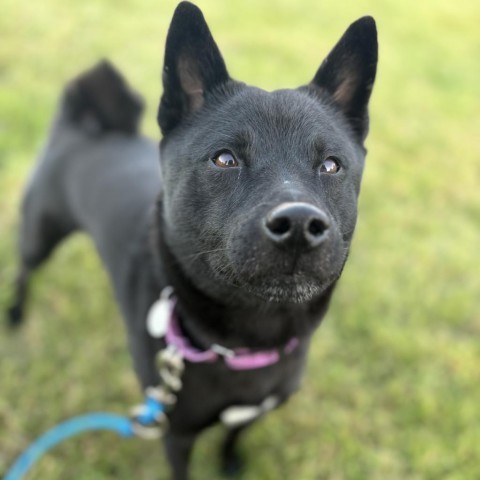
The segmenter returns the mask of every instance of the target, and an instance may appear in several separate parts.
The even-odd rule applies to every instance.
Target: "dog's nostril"
[[[308,232],[314,236],[317,237],[322,236],[327,229],[328,228],[326,224],[322,220],[317,218],[314,218],[310,220],[308,227]]]
[[[287,248],[291,247],[297,251],[318,247],[327,237],[329,226],[328,218],[321,210],[314,206],[303,202],[286,202],[278,206],[268,213],[266,218],[262,225],[263,230],[269,240],[279,247]]]
[[[278,217],[280,218],[275,218],[268,222],[267,223],[267,227],[273,234],[277,235],[281,235],[285,234],[289,231],[291,227],[291,223],[289,218],[285,217]]]

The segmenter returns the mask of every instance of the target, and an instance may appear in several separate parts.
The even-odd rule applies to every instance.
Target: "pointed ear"
[[[327,92],[342,111],[362,142],[368,133],[368,103],[375,78],[378,54],[377,35],[375,22],[372,17],[367,16],[359,19],[351,25],[321,65],[310,85]]]
[[[164,90],[161,100],[158,113],[158,123],[164,135],[174,128],[187,116],[197,110],[203,105],[206,93],[216,87],[228,81],[229,77],[224,61],[199,8],[188,2],[181,2],[175,10],[168,34],[166,44],[163,74],[163,82]]]

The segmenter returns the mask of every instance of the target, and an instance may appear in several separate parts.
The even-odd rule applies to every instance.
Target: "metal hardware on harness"
[[[168,429],[169,423],[165,412],[160,412],[156,414],[153,423],[146,424],[142,423],[140,419],[145,412],[143,408],[145,405],[139,405],[132,408],[130,417],[131,421],[131,428],[134,434],[142,439],[151,440],[159,439],[165,434]]]
[[[150,396],[160,403],[164,405],[168,408],[172,408],[175,403],[176,403],[177,399],[175,394],[170,391],[167,387],[163,385],[153,387],[153,386],[148,387],[145,391],[146,395]]]
[[[182,387],[182,382],[181,377],[185,369],[184,361],[180,352],[175,346],[171,345],[158,353],[156,359],[158,369],[161,378],[167,388],[175,392],[179,391]]]
[[[155,439],[161,437],[166,431],[168,427],[168,420],[165,411],[165,404],[157,398],[156,389],[147,389],[145,393],[145,398],[143,403],[134,407],[131,411],[130,420],[131,418],[131,428],[134,434],[145,439]]]
[[[222,346],[217,344],[213,344],[210,348],[211,348],[211,350],[220,355],[230,358],[235,357],[235,351]]]
[[[168,418],[165,411],[171,409],[175,404],[177,400],[177,393],[182,387],[182,382],[181,378],[185,369],[184,361],[181,353],[175,345],[170,345],[158,352],[156,358],[156,362],[161,380],[161,384],[147,387],[145,391],[146,398],[144,403],[132,409],[131,416],[132,431],[138,436],[145,439],[156,439],[162,437],[166,432],[169,426]]]

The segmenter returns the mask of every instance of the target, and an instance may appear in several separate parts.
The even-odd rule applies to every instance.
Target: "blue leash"
[[[42,435],[27,448],[17,459],[4,478],[4,480],[21,480],[30,469],[44,454],[57,445],[67,439],[86,431],[105,430],[115,432],[123,437],[142,436],[135,426],[150,428],[158,423],[159,418],[164,414],[164,405],[151,396],[147,396],[143,404],[139,407],[140,411],[138,415],[132,418],[109,413],[92,413],[78,416],[60,423]]]

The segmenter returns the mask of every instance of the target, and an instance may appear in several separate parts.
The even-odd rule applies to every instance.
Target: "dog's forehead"
[[[225,106],[238,109],[239,113],[248,116],[254,120],[263,120],[266,116],[270,123],[275,119],[279,121],[296,123],[309,118],[314,118],[318,113],[319,107],[314,100],[298,90],[287,89],[277,90],[270,92],[254,87],[247,87],[234,97]]]
[[[261,137],[285,141],[306,142],[323,139],[336,142],[345,140],[345,131],[339,123],[338,113],[329,105],[301,90],[287,89],[277,90],[270,92],[254,87],[247,87],[224,104],[217,118],[222,126],[233,134],[238,130],[254,132],[252,136],[257,138]],[[235,118],[235,122],[225,122],[225,120]]]

